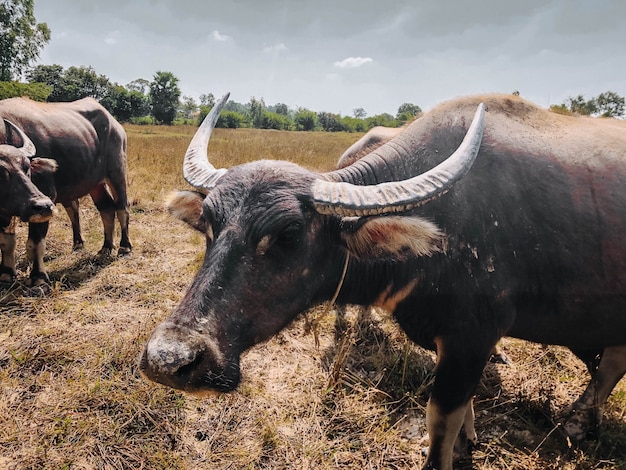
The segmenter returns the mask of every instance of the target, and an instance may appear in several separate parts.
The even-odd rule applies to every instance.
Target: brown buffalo
[[[42,103],[22,98],[14,98],[0,101],[0,117],[10,120],[26,134],[34,144],[38,156],[54,159],[58,167],[56,173],[40,172],[33,176],[33,181],[41,187],[45,187],[47,192],[55,202],[63,205],[71,221],[74,249],[82,248],[84,242],[81,233],[79,215],[79,198],[89,194],[100,214],[104,227],[104,242],[100,253],[108,256],[114,248],[113,238],[116,215],[122,232],[118,254],[129,254],[132,248],[128,233],[129,220],[126,167],[126,134],[122,126],[95,100],[88,98],[68,103]],[[36,255],[40,269],[31,271],[31,282],[35,284],[49,281],[43,265],[43,258],[48,221],[29,225],[29,244]]]

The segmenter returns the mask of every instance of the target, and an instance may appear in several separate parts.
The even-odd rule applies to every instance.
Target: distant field
[[[90,199],[82,200],[81,213],[86,249],[72,254],[70,224],[62,209],[50,228],[47,260],[53,284],[51,293],[43,297],[24,296],[22,286],[0,291],[0,469],[411,469],[424,461],[425,406],[432,375],[434,355],[411,344],[382,311],[348,311],[346,327],[337,334],[334,310],[322,320],[318,349],[302,318],[271,341],[253,348],[242,358],[243,383],[236,393],[200,400],[141,379],[134,364],[154,326],[170,313],[184,293],[204,255],[204,239],[167,215],[162,202],[172,190],[189,188],[181,176],[182,158],[195,127],[128,126],[129,190],[132,203],[130,234],[135,250],[130,258],[101,260],[95,255],[102,243],[102,225]],[[477,469],[626,469],[626,385],[623,380],[610,398],[598,439],[573,448],[555,424],[560,413],[581,393],[588,378],[583,366],[566,350],[506,339],[501,345],[511,365],[488,365],[476,395],[477,428],[481,444],[458,468]],[[323,171],[332,169],[338,157],[360,135],[249,130],[215,130],[210,147],[211,161],[217,166],[230,166],[258,158],[285,159]],[[20,226],[19,252],[23,280],[26,226]]]

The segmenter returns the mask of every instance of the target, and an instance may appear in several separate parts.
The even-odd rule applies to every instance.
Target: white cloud
[[[264,46],[263,51],[263,52],[268,53],[275,53],[275,54],[279,53],[283,51],[287,51],[288,50],[287,46],[283,43],[279,43],[269,46]]]
[[[108,45],[115,45],[118,41],[117,37],[119,36],[119,31],[113,31],[109,33],[108,33],[104,40],[104,42]]]
[[[369,63],[373,62],[373,59],[369,57],[349,57],[341,61],[336,61],[334,64],[335,67],[342,68],[357,68]]]
[[[221,34],[218,30],[214,30],[211,34],[211,37],[215,40],[221,42],[227,41],[231,39],[231,37],[230,36]]]

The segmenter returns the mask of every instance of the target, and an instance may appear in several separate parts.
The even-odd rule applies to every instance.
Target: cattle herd
[[[459,98],[440,105],[401,130],[374,129],[346,151],[333,172],[317,173],[285,161],[260,160],[225,169],[215,169],[206,156],[210,137],[228,94],[212,108],[190,143],[183,164],[183,175],[193,189],[180,191],[168,201],[168,211],[207,237],[205,259],[176,309],[153,332],[139,358],[139,368],[147,379],[190,393],[235,391],[240,382],[240,357],[244,351],[280,332],[304,311],[336,296],[337,305],[375,305],[389,312],[414,343],[436,352],[435,377],[426,411],[430,447],[424,468],[451,470],[456,453],[477,439],[472,399],[486,363],[500,338],[506,335],[539,343],[566,346],[585,363],[592,379],[561,423],[570,440],[581,441],[600,420],[604,403],[626,371],[626,155],[626,130],[613,120],[557,115],[510,94]],[[18,218],[29,225],[27,253],[31,266],[27,283],[34,286],[49,283],[43,260],[48,225],[60,202],[71,219],[75,249],[83,247],[77,201],[89,193],[100,213],[104,228],[103,256],[112,254],[115,218],[121,226],[120,255],[130,253],[125,131],[99,103],[89,98],[71,103],[45,104],[19,98],[0,101],[4,130],[0,132],[0,283],[10,286],[17,276],[15,234]]]

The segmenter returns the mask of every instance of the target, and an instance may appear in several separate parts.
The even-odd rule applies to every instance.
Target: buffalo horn
[[[483,135],[485,106],[481,103],[478,107],[468,131],[461,144],[451,156],[430,170],[407,180],[381,183],[376,185],[359,186],[350,183],[315,180],[312,189],[316,211],[322,214],[346,216],[364,216],[406,212],[416,208],[444,194],[469,171],[478,153]]]
[[[36,147],[30,138],[17,126],[8,120],[4,119],[6,131],[6,138],[7,144],[20,148],[23,153],[28,157],[32,157],[36,155]]]
[[[208,160],[208,145],[211,134],[219,117],[221,111],[229,98],[229,93],[227,93],[219,99],[207,115],[198,129],[189,145],[184,158],[183,167],[183,175],[186,181],[192,186],[199,189],[210,189],[215,186],[216,182],[227,170],[225,169],[216,169]]]

